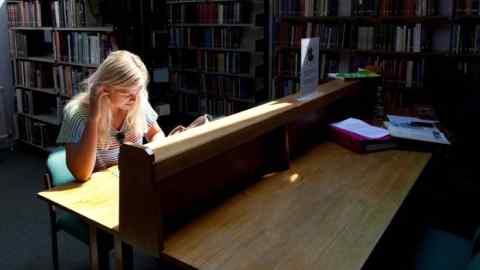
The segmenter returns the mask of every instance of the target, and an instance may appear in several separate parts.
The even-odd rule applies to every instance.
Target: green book
[[[329,78],[347,80],[356,80],[368,78],[373,78],[380,77],[380,75],[373,72],[367,71],[360,71],[356,72],[348,72],[334,73],[330,73],[328,74]]]

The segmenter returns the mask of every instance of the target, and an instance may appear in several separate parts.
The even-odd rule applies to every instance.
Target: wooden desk
[[[39,197],[81,217],[86,221],[95,223],[99,227],[111,233],[118,233],[119,213],[118,209],[119,201],[119,192],[118,167],[116,166],[101,172],[97,172],[93,174],[91,180],[82,183],[78,182],[69,185],[57,187],[50,190],[38,193]]]
[[[331,143],[323,143],[313,148],[306,154],[292,162],[289,170],[269,176],[232,197],[219,206],[182,227],[167,237],[163,254],[199,269],[319,269],[334,269],[359,270],[365,262],[430,158],[430,154],[400,151],[388,151],[365,155],[358,155]],[[93,223],[118,235],[119,210],[118,179],[111,171],[95,173],[91,181],[39,193],[40,197],[76,214]]]
[[[97,228],[110,232],[114,237],[116,253],[116,269],[128,268],[128,265],[124,265],[123,256],[126,256],[125,252],[132,252],[129,248],[122,249],[122,244],[118,233],[119,215],[119,186],[118,167],[116,166],[103,171],[94,173],[89,181],[81,183],[78,182],[73,184],[54,188],[50,190],[38,193],[39,197],[69,212],[79,216],[89,225],[90,249],[91,269],[95,270],[99,268],[98,261]]]

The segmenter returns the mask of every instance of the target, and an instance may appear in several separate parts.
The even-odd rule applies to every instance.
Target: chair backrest
[[[472,250],[472,256],[470,260],[468,265],[467,270],[480,270],[480,227],[478,227],[473,239]]]
[[[71,173],[67,166],[66,151],[64,147],[61,147],[54,151],[55,152],[50,153],[47,159],[47,166],[50,179],[52,187],[67,184],[75,181],[75,177]]]

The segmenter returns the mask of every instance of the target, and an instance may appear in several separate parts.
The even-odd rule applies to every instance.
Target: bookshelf
[[[111,51],[118,49],[114,27],[97,14],[97,10],[86,0],[75,1],[67,0],[21,0],[7,2],[8,19],[9,25],[10,59],[13,67],[14,85],[16,100],[16,112],[14,116],[14,123],[17,140],[26,144],[45,151],[50,151],[55,148],[55,142],[63,116],[63,107],[69,99],[78,92],[80,82],[92,73],[95,69]]]
[[[300,39],[307,37],[320,37],[321,42],[320,57],[320,83],[328,80],[323,74],[330,72],[342,72],[353,71],[368,64],[376,64],[384,75],[381,85],[385,95],[392,95],[384,99],[386,108],[408,106],[402,101],[409,100],[416,103],[415,99],[430,100],[434,90],[426,78],[440,59],[456,59],[460,70],[466,73],[474,73],[473,77],[478,77],[478,64],[480,53],[480,0],[410,0],[404,1],[382,0],[347,0],[341,1],[319,0],[271,0],[269,18],[269,59],[270,81],[269,90],[271,100],[299,91],[300,49]]]
[[[170,74],[170,89],[175,94],[176,100],[174,107],[175,112],[191,116],[207,113],[216,116],[228,115],[251,107],[267,99],[267,90],[264,84],[265,80],[264,41],[264,2],[256,0],[224,0],[202,1],[179,0],[166,2],[168,16],[168,66]]]

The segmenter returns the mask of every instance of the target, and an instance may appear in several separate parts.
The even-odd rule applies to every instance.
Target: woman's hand
[[[206,115],[207,114],[200,116],[195,119],[188,127],[189,128],[191,128],[203,125],[204,124],[209,122],[208,116]]]
[[[182,132],[186,130],[188,128],[184,128],[186,127],[180,125],[180,126],[175,127],[169,134],[168,136],[174,135],[174,134]]]
[[[89,115],[89,119],[98,122],[98,121],[100,117],[100,108],[105,97],[109,95],[104,86],[100,86],[95,89],[95,90],[91,91],[90,98]]]

